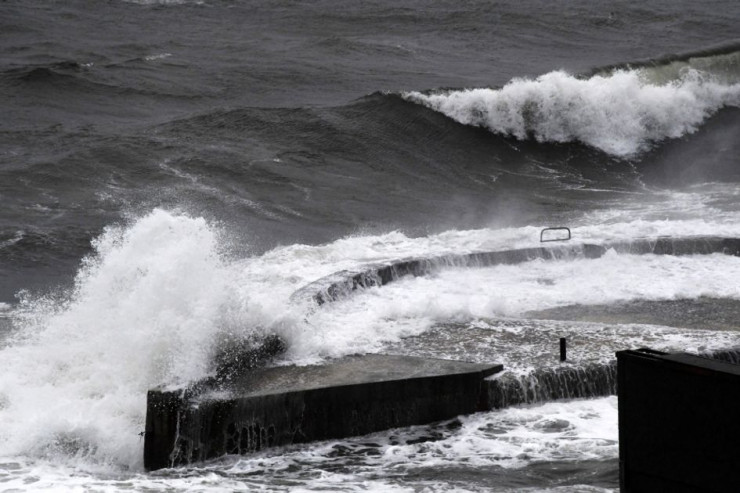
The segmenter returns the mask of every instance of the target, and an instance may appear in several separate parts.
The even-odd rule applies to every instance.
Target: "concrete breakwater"
[[[561,399],[584,398],[617,394],[617,360],[580,366],[570,364],[536,369],[524,375],[515,375],[503,371],[503,366],[403,356],[367,355],[344,358],[323,366],[259,368],[232,379],[227,383],[211,380],[183,389],[154,389],[149,391],[145,444],[145,467],[150,470],[192,463],[223,455],[251,453],[269,447],[302,443],[318,440],[356,436],[391,428],[430,423],[476,412]],[[700,354],[701,356],[727,362],[740,362],[740,348]]]
[[[390,428],[431,423],[475,412],[558,399],[604,396],[617,393],[617,370],[615,361],[560,365],[534,369],[524,374],[505,372],[502,365],[473,363],[406,356],[370,355],[349,357],[310,367],[262,367],[276,354],[284,350],[285,344],[277,338],[269,338],[255,352],[232,358],[227,347],[217,362],[215,377],[178,389],[157,388],[148,392],[145,446],[145,467],[149,470],[191,463],[227,454],[243,454],[270,447],[361,435]],[[563,259],[598,258],[611,249],[624,253],[638,254],[683,255],[720,253],[740,257],[740,239],[715,237],[642,239],[598,245],[584,244],[443,256],[427,259],[405,260],[372,267],[358,273],[341,272],[311,284],[295,293],[296,297],[309,297],[319,304],[338,299],[364,287],[381,286],[406,275],[424,275],[446,267],[468,267],[518,263],[539,258]],[[740,351],[731,349],[702,355],[729,362],[740,362]]]
[[[338,272],[318,280],[300,289],[292,296],[296,299],[311,299],[319,305],[346,297],[356,290],[366,288],[385,285],[406,276],[425,276],[445,268],[480,267],[521,263],[539,259],[594,259],[599,258],[612,249],[619,253],[631,254],[680,255],[702,255],[718,253],[740,257],[740,238],[706,236],[675,238],[671,237],[641,238],[625,241],[607,242],[600,244],[563,244],[555,246],[526,248],[487,252],[477,252],[465,254],[450,254],[427,258],[408,259],[373,265],[359,272],[347,271]]]
[[[156,389],[148,391],[144,457],[145,467],[150,470],[195,462],[227,454],[240,454],[257,451],[267,447],[360,435],[391,428],[430,423],[487,409],[489,399],[484,379],[502,370],[502,365],[473,363],[402,356],[367,355],[343,358],[327,365],[302,367],[290,366],[255,369],[223,383],[210,381],[185,389]]]

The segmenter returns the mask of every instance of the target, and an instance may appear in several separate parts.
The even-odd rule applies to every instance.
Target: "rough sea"
[[[740,346],[740,258],[717,254],[679,257],[609,253],[598,259],[545,260],[482,268],[456,268],[363,290],[321,307],[291,295],[324,276],[393,260],[538,246],[542,227],[569,226],[575,242],[608,242],[660,236],[740,236],[740,2],[734,1],[375,0],[362,2],[267,0],[59,1],[7,0],[0,2],[0,491],[473,491],[602,492],[619,490],[616,396],[525,405],[361,437],[265,450],[250,456],[228,456],[198,465],[145,473],[142,460],[146,391],[158,385],[184,384],[213,374],[213,353],[225,339],[255,341],[274,333],[289,344],[278,364],[315,364],[345,355],[383,352],[497,363],[522,374],[557,362],[557,338],[567,335],[573,346],[573,363],[611,359],[615,350],[648,346],[655,349],[702,351]]]

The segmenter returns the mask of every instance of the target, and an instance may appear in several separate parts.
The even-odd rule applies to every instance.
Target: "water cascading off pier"
[[[228,376],[197,382],[186,388],[151,390],[148,395],[145,447],[145,465],[149,470],[195,462],[222,455],[250,453],[268,447],[361,435],[390,428],[424,424],[452,418],[459,415],[557,399],[593,397],[616,394],[617,370],[612,351],[609,360],[591,361],[587,359],[557,363],[558,338],[553,335],[548,338],[554,351],[551,363],[538,365],[526,373],[506,371],[512,356],[525,361],[527,354],[506,355],[493,352],[474,363],[437,358],[433,355],[396,354],[355,356],[331,360],[319,366],[282,366],[267,368],[243,368],[239,371],[221,373]],[[312,283],[296,292],[294,300],[310,300],[319,306],[349,297],[361,290],[383,286],[406,277],[419,277],[449,268],[472,268],[523,263],[533,260],[598,259],[611,250],[622,253],[679,256],[719,253],[740,256],[740,239],[716,237],[661,238],[598,244],[564,245],[406,260],[373,266],[358,272],[341,272]],[[737,357],[738,352],[730,350],[706,354],[720,359]],[[499,360],[497,356],[508,357],[504,365],[491,363]]]

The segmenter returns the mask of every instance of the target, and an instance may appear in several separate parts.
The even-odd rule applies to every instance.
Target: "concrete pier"
[[[502,365],[476,364],[436,359],[375,355],[349,357],[320,366],[252,369],[227,380],[210,379],[180,390],[155,389],[149,392],[145,444],[145,467],[150,470],[186,464],[222,455],[250,453],[268,447],[325,439],[350,437],[391,428],[434,422],[469,413],[561,399],[596,397],[616,394],[620,378],[620,434],[624,434],[624,447],[637,448],[630,465],[645,459],[656,460],[661,454],[641,454],[644,439],[654,427],[669,426],[669,431],[659,431],[661,439],[653,445],[662,449],[666,433],[675,441],[688,429],[697,434],[717,411],[717,400],[740,398],[733,394],[722,395],[715,385],[711,399],[693,400],[691,384],[674,381],[668,388],[669,393],[683,394],[678,412],[673,408],[677,404],[663,395],[662,376],[646,378],[640,384],[653,386],[635,392],[635,376],[652,370],[641,368],[632,360],[625,369],[626,354],[655,359],[656,352],[624,351],[619,353],[621,369],[618,376],[616,361],[539,368],[522,377],[502,372]],[[699,361],[704,367],[740,370],[740,349],[736,348],[701,355],[664,355],[667,361]],[[632,443],[627,435],[636,435],[638,442]],[[635,403],[633,393],[643,400]],[[697,422],[692,416],[704,416]],[[624,491],[649,491],[638,489],[628,489]],[[688,411],[697,405],[701,410]]]
[[[390,428],[425,424],[487,409],[489,400],[484,378],[502,370],[502,365],[473,363],[402,356],[366,355],[344,358],[326,365],[301,367],[291,366],[255,369],[221,384],[214,381],[202,382],[190,388],[177,390],[155,389],[148,392],[144,459],[145,467],[149,470],[185,464],[223,455],[253,452],[266,447],[361,435]]]

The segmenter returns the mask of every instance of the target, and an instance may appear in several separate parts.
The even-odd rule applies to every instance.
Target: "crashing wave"
[[[676,138],[695,132],[704,121],[723,107],[740,106],[740,79],[728,82],[727,72],[722,78],[684,63],[675,77],[666,81],[668,75],[654,66],[637,69],[619,68],[583,78],[560,71],[551,72],[534,79],[516,78],[500,89],[485,88],[445,91],[428,93],[410,92],[402,94],[405,99],[429,107],[463,124],[484,127],[495,133],[523,140],[533,138],[541,142],[561,143],[579,141],[619,158],[632,158],[649,149],[653,143],[669,138]]]

